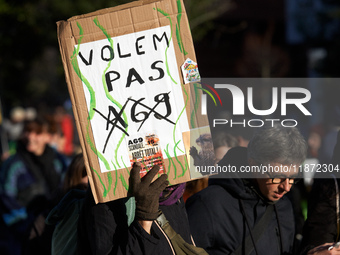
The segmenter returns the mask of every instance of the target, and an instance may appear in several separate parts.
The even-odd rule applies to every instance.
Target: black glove
[[[159,211],[159,197],[161,192],[166,188],[168,184],[167,175],[163,174],[157,179],[151,183],[152,180],[159,170],[159,166],[157,165],[153,166],[151,170],[142,178],[140,178],[140,170],[141,168],[140,163],[135,163],[130,173],[129,184],[129,195],[134,196],[136,200],[136,211],[135,215],[137,220],[154,220],[158,217]]]

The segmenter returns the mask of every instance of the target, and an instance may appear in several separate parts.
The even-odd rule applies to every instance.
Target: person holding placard
[[[204,250],[194,246],[190,231],[184,203],[182,196],[185,188],[185,183],[167,187],[168,182],[166,173],[161,175],[153,181],[152,181],[159,171],[159,165],[154,165],[143,178],[140,178],[141,165],[137,162],[133,166],[130,173],[129,186],[129,195],[130,197],[104,203],[95,204],[92,194],[90,189],[88,190],[80,218],[78,228],[79,236],[78,247],[80,254],[182,254],[207,254]]]

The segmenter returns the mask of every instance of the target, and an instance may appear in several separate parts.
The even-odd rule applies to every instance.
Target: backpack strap
[[[133,221],[134,221],[135,215],[136,206],[136,202],[134,197],[129,197],[125,203],[127,219],[128,226],[130,226]]]
[[[238,255],[244,254],[247,255],[251,253],[254,249],[256,244],[263,234],[267,228],[269,223],[272,218],[272,214],[274,210],[274,209],[273,205],[268,205],[264,214],[254,227],[252,230],[251,230],[244,211],[242,211],[244,217],[249,230],[249,234],[245,239],[244,244],[242,243],[240,244],[233,254]],[[240,200],[241,205],[243,206],[243,202]]]
[[[159,216],[156,220],[157,225],[163,230],[166,236],[170,241],[170,246],[173,250],[176,255],[208,255],[208,254],[203,248],[197,247],[196,246],[186,242],[171,226],[169,222],[166,218],[164,214],[160,211],[160,215]]]

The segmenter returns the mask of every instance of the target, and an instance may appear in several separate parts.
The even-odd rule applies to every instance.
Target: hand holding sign
[[[160,167],[157,165],[153,166],[151,170],[142,178],[140,178],[140,171],[141,167],[139,162],[134,164],[134,165],[130,173],[130,177],[129,181],[130,189],[129,191],[130,195],[135,197],[136,201],[136,218],[139,220],[146,220],[150,221],[154,220],[158,217],[159,203],[159,196],[162,191],[166,188],[168,184],[167,175],[163,174],[157,179],[153,182],[151,182],[154,177],[158,172]]]

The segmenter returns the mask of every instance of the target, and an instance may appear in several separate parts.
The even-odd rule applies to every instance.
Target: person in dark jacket
[[[55,206],[60,194],[63,174],[66,170],[66,164],[65,160],[59,153],[49,146],[52,131],[50,123],[40,117],[25,124],[22,136],[17,146],[17,152],[9,158],[2,164],[0,174],[0,190],[1,204],[0,208],[1,214],[0,227],[0,231],[4,238],[1,238],[0,247],[3,254],[22,254],[28,250],[33,254],[49,254],[50,248],[48,242],[43,242],[51,236],[49,230],[45,225],[44,220],[50,210]],[[42,246],[40,242],[45,243]]]
[[[79,254],[98,254],[102,255],[111,254],[175,254],[174,248],[171,242],[157,221],[160,211],[164,214],[172,227],[188,244],[192,244],[192,242],[188,220],[182,196],[185,188],[185,183],[172,186],[166,187],[168,183],[166,174],[161,175],[154,182],[150,182],[159,170],[159,166],[155,166],[141,179],[139,175],[140,167],[137,162],[132,169],[130,175],[130,188],[129,192],[130,197],[104,203],[95,204],[91,190],[88,190],[80,217],[78,227],[78,246]]]
[[[86,192],[89,185],[86,170],[83,153],[80,153],[74,156],[65,174],[63,185],[63,193],[64,195],[59,202],[49,213],[45,221],[47,225],[50,225],[53,229],[53,234],[51,238],[51,255],[56,255],[61,254],[65,255],[76,254],[77,250],[77,230],[79,214],[80,214]]]
[[[218,164],[222,167],[233,167],[235,173],[221,174],[214,178],[210,177],[209,186],[188,199],[186,205],[191,231],[197,245],[203,248],[210,254],[253,254],[262,255],[291,254],[294,240],[294,217],[291,202],[284,195],[289,192],[296,179],[299,170],[298,166],[303,162],[306,156],[307,147],[304,139],[296,128],[286,128],[274,125],[269,127],[265,126],[256,132],[250,142],[248,148],[240,147],[231,148]],[[250,171],[241,173],[247,169]]]
[[[338,131],[336,147],[335,145],[332,160],[332,170],[328,172],[315,173],[313,186],[308,201],[308,212],[307,219],[304,225],[303,232],[303,238],[301,248],[301,254],[315,255],[332,254],[340,254],[340,247],[334,243],[339,242],[340,228],[339,209],[340,197],[339,191],[340,189],[339,169],[340,171],[340,131]]]

